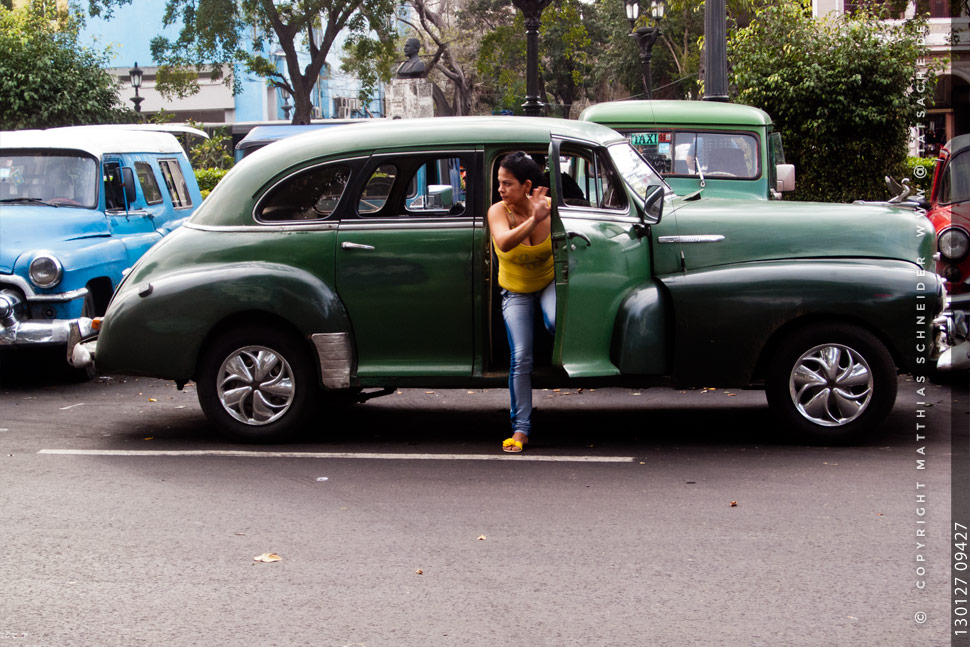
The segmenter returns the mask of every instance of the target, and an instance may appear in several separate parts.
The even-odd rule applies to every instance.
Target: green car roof
[[[681,125],[742,126],[766,126],[772,123],[770,116],[760,109],[745,105],[707,101],[651,101],[642,100],[638,101],[620,101],[600,103],[589,107],[580,115],[580,120],[606,124],[614,127],[656,125]]]

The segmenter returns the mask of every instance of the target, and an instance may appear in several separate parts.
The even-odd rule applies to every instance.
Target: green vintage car
[[[743,199],[778,199],[785,193],[795,189],[795,167],[785,163],[781,134],[775,131],[770,116],[762,110],[745,105],[706,101],[658,101],[621,101],[596,104],[583,111],[579,119],[607,125],[624,134],[635,148],[660,172],[677,195],[685,195],[703,189],[705,195]]]
[[[535,370],[535,386],[720,386],[765,388],[783,431],[824,442],[844,442],[876,428],[894,405],[898,371],[915,372],[933,359],[933,320],[944,304],[940,279],[932,272],[933,232],[925,217],[908,210],[880,207],[678,197],[620,134],[598,124],[553,119],[495,117],[431,119],[369,124],[295,136],[266,147],[237,164],[185,225],[148,252],[130,271],[100,322],[98,338],[74,345],[73,363],[94,362],[100,371],[172,379],[180,386],[195,379],[203,411],[229,438],[277,442],[312,424],[323,429],[330,416],[316,416],[318,405],[368,397],[402,387],[480,387],[505,385],[509,358],[485,213],[497,199],[496,166],[504,154],[523,149],[548,165],[558,308],[556,337]]]

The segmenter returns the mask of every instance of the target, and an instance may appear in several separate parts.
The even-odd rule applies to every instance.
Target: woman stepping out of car
[[[503,451],[511,453],[521,453],[531,431],[534,319],[537,305],[542,311],[544,325],[550,334],[554,334],[556,302],[550,220],[550,203],[547,197],[548,188],[541,185],[542,171],[534,160],[524,152],[513,152],[501,159],[498,172],[498,192],[502,200],[490,206],[488,220],[499,268],[498,277],[502,300],[501,305],[511,352],[509,379],[511,419],[513,435],[503,441]]]

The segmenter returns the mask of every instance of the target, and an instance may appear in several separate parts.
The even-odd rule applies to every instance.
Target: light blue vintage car
[[[157,241],[180,225],[202,202],[197,183],[183,148],[172,134],[115,127],[88,126],[41,130],[0,132],[0,359],[10,350],[66,344],[68,333],[67,321],[93,317],[104,312],[114,290],[129,267]]]

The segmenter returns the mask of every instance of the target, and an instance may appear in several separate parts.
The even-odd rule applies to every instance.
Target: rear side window
[[[351,170],[349,166],[342,164],[332,164],[315,167],[287,178],[271,190],[267,196],[257,208],[256,215],[257,220],[268,222],[320,220],[332,215],[337,206],[350,178]]]
[[[175,208],[186,208],[192,206],[191,198],[180,166],[177,159],[159,160],[159,164],[162,174],[164,180],[173,204]]]
[[[163,202],[163,197],[152,168],[150,164],[145,162],[135,162],[135,171],[142,189],[142,191],[148,205],[158,204]]]

